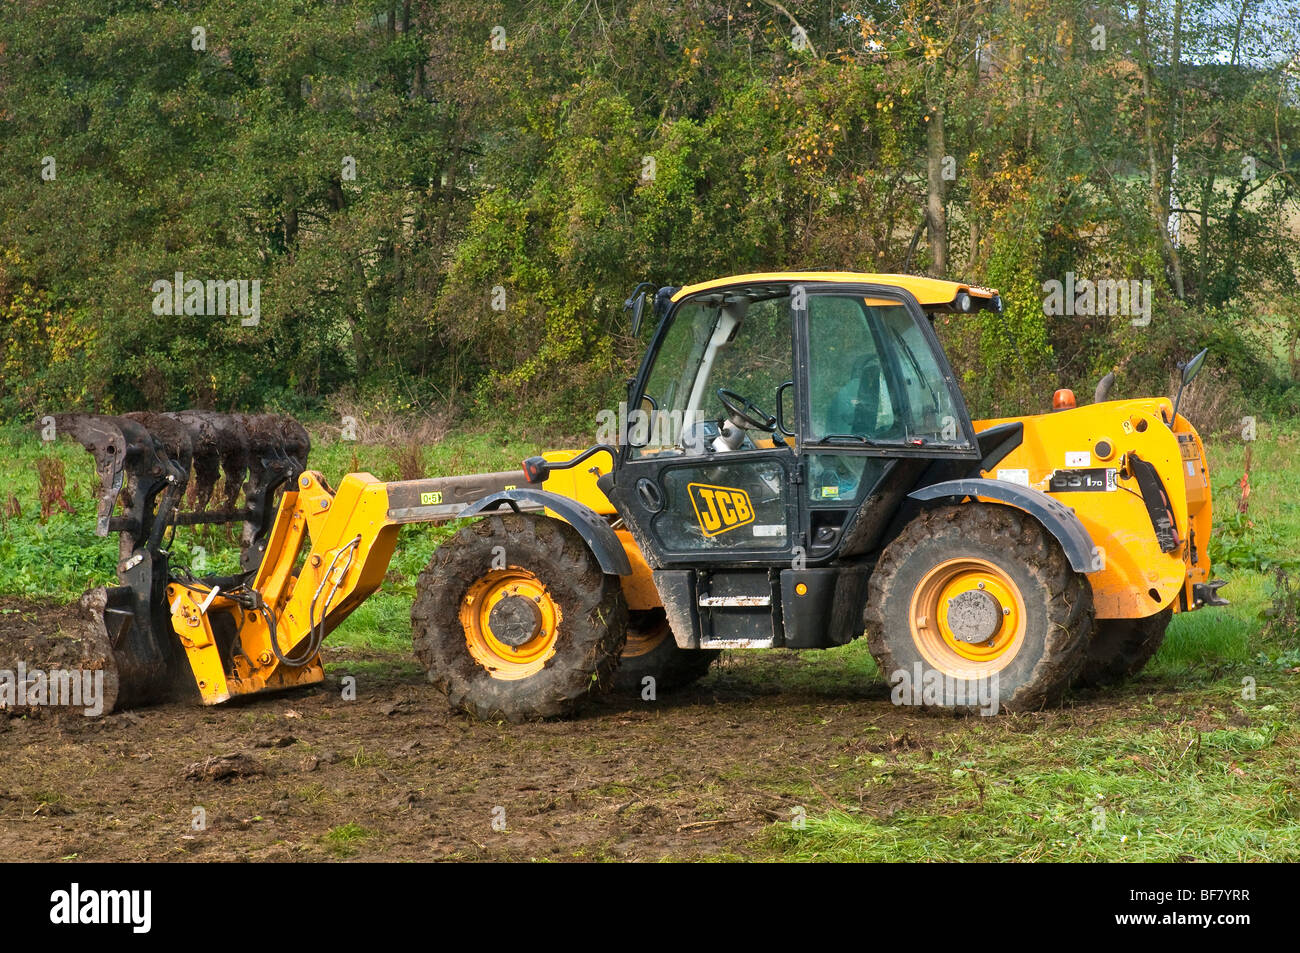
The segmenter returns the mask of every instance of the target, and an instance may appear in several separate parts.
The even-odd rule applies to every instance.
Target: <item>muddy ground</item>
[[[330,676],[323,687],[211,709],[173,703],[95,719],[49,708],[32,717],[0,716],[0,859],[27,860],[630,859],[774,856],[770,833],[801,807],[811,814],[845,806],[880,816],[930,803],[937,794],[915,780],[865,789],[841,770],[848,763],[976,740],[972,733],[1078,730],[1137,697],[993,720],[939,717],[892,706],[880,682],[858,685],[850,674],[818,678],[814,689],[791,689],[779,670],[806,664],[796,653],[765,653],[761,664],[734,652],[698,686],[648,704],[635,697],[603,697],[568,722],[517,725],[476,723],[451,712],[410,659],[329,651]],[[59,628],[70,630],[75,608],[0,599],[0,643],[25,644]],[[339,680],[350,672],[357,678],[357,701],[343,700]],[[198,808],[204,812],[205,830],[193,829]]]

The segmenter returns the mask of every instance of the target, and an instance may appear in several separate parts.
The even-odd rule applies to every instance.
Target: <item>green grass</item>
[[[1229,607],[1174,615],[1159,654],[1146,670],[1152,674],[1173,678],[1218,663],[1244,663],[1253,657],[1252,643],[1260,629],[1260,615],[1270,602],[1273,581],[1266,574],[1245,570],[1230,570],[1215,574],[1229,583],[1221,592],[1233,604]]]
[[[1273,422],[1260,420],[1257,425],[1257,438],[1248,444],[1240,440],[1218,440],[1208,444],[1207,453],[1215,502],[1215,543],[1211,550],[1217,564],[1228,562],[1243,568],[1268,569],[1280,564],[1300,569],[1300,553],[1296,544],[1300,537],[1300,469],[1295,465],[1300,456],[1300,427],[1282,427]],[[1240,493],[1236,482],[1241,478],[1248,447],[1251,455],[1250,494],[1247,513],[1239,518],[1234,510]],[[1223,550],[1228,540],[1232,542],[1226,555]]]
[[[409,596],[389,594],[381,591],[366,601],[330,635],[329,645],[371,651],[401,653],[410,651],[410,614],[411,600]]]
[[[1009,722],[981,720],[959,726],[932,750],[861,756],[844,770],[862,791],[862,806],[811,813],[802,829],[788,822],[771,827],[766,845],[792,860],[1212,860],[1300,860],[1300,784],[1293,769],[1300,738],[1293,719],[1300,694],[1295,677],[1259,672],[1258,698],[1243,700],[1237,675],[1181,696],[1176,710],[1128,698],[1115,715],[1089,730],[1016,731]]]
[[[911,755],[862,773],[868,808],[859,814],[836,810],[810,816],[802,830],[789,823],[777,825],[769,835],[770,847],[788,859],[876,861],[975,860],[1294,861],[1300,859],[1300,790],[1292,771],[1297,741],[1294,728],[1283,727],[1276,712],[1255,711],[1249,727],[1199,731],[1183,725],[1157,727],[1126,719],[1110,723],[1104,735],[1052,744],[1049,739],[996,741],[971,752]],[[923,783],[928,794],[921,804],[882,816],[869,816],[872,786],[902,786]]]
[[[359,845],[369,838],[375,836],[375,832],[354,823],[350,822],[332,829],[322,836],[322,840],[334,855],[341,858],[351,856],[357,852]]]
[[[422,477],[434,477],[494,471],[517,468],[525,457],[540,451],[541,447],[496,433],[453,433],[435,443],[421,447]],[[309,462],[312,468],[319,470],[335,485],[342,475],[355,471],[368,472],[382,480],[402,479],[398,450],[385,445],[370,445],[338,439],[333,430],[323,427],[308,427],[312,431],[313,445]]]
[[[87,589],[114,578],[117,539],[97,539],[93,534],[95,506],[93,495],[98,487],[91,456],[77,445],[63,441],[44,446],[34,429],[11,424],[0,429],[1,474],[0,493],[0,592],[33,597],[72,598]],[[47,523],[40,522],[37,459],[43,455],[53,455],[63,461],[66,479],[66,497],[76,512],[70,515],[57,510]],[[21,509],[21,516],[9,516],[9,508],[15,504]]]

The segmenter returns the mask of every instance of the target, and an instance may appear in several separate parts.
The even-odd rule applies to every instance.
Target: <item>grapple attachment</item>
[[[74,439],[93,455],[100,484],[95,534],[119,533],[118,586],[91,589],[80,599],[85,618],[83,665],[104,671],[104,712],[196,693],[194,681],[171,625],[165,590],[171,578],[164,536],[176,526],[241,523],[241,578],[221,581],[228,587],[254,572],[260,565],[282,487],[305,469],[311,440],[300,422],[276,414],[248,415],[189,410],[174,413],[133,413],[124,415],[66,414],[54,416],[57,433]],[[216,508],[210,508],[219,479],[224,479],[224,490]]]

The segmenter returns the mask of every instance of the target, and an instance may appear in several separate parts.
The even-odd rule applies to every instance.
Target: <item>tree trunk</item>
[[[1234,34],[1234,38],[1232,52],[1230,62],[1230,66],[1237,66],[1239,58],[1241,36],[1245,20],[1250,4],[1250,0],[1242,0]]]
[[[1155,106],[1154,81],[1146,0],[1139,0],[1138,9],[1139,44],[1145,142],[1149,180],[1149,205],[1159,236],[1162,253],[1177,297],[1181,300],[1185,296],[1179,252],[1169,236],[1169,209],[1168,204],[1169,184],[1172,173],[1172,149],[1166,149],[1159,143],[1153,113]],[[1162,155],[1158,159],[1157,149]]]
[[[928,172],[927,195],[927,216],[932,254],[932,273],[937,276],[946,276],[948,269],[947,238],[947,226],[944,193],[943,166],[946,153],[943,108],[940,104],[931,106],[927,132],[927,160]]]

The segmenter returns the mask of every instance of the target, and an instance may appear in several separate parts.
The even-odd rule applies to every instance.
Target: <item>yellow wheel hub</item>
[[[554,655],[562,613],[543,583],[531,571],[515,568],[493,570],[474,582],[462,598],[460,617],[470,655],[495,678],[509,680],[526,678],[542,670],[549,659]]]
[[[961,678],[983,677],[1007,667],[1024,642],[1026,612],[1023,598],[1016,584],[1000,567],[986,560],[967,557],[948,560],[934,567],[924,576],[913,595],[910,618],[913,639],[919,651],[930,665],[944,674]]]

